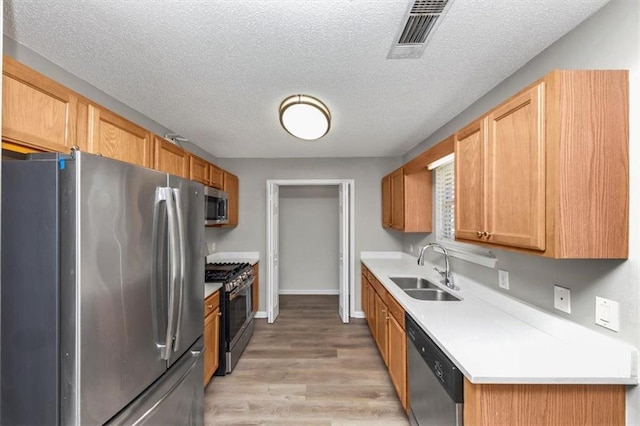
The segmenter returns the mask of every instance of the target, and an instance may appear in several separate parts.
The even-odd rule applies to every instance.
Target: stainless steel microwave
[[[228,223],[228,193],[220,190],[205,186],[204,196],[205,194],[205,226],[221,224],[224,224]]]

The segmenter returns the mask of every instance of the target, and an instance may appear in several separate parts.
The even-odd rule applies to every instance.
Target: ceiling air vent
[[[404,25],[399,32],[388,54],[387,58],[392,59],[398,59],[419,58],[423,53],[425,48],[433,33],[433,31],[444,16],[453,0],[415,0],[409,7],[405,16]]]

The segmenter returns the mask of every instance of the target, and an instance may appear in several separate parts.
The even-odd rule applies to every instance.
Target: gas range
[[[252,290],[254,279],[252,268],[249,263],[210,263],[205,265],[205,282],[223,283],[224,295],[220,298],[221,314],[220,342],[221,346],[219,357],[219,367],[215,374],[220,375],[228,374],[232,371],[253,333]]]

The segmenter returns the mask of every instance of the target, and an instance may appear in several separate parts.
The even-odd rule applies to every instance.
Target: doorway
[[[350,317],[355,310],[353,294],[354,290],[355,271],[354,258],[354,180],[348,179],[314,179],[310,180],[267,180],[267,187],[267,317],[269,323],[273,323],[279,315],[280,267],[280,246],[279,242],[280,234],[280,186],[336,186],[338,190],[338,225],[339,231],[338,242],[338,288],[339,296],[338,313],[343,323],[348,323]]]

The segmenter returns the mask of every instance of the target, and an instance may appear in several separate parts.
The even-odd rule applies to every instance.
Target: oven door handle
[[[239,287],[233,290],[229,293],[229,299],[230,301],[235,299],[241,292],[250,286],[254,283],[255,279],[256,278],[252,277],[244,283]]]

